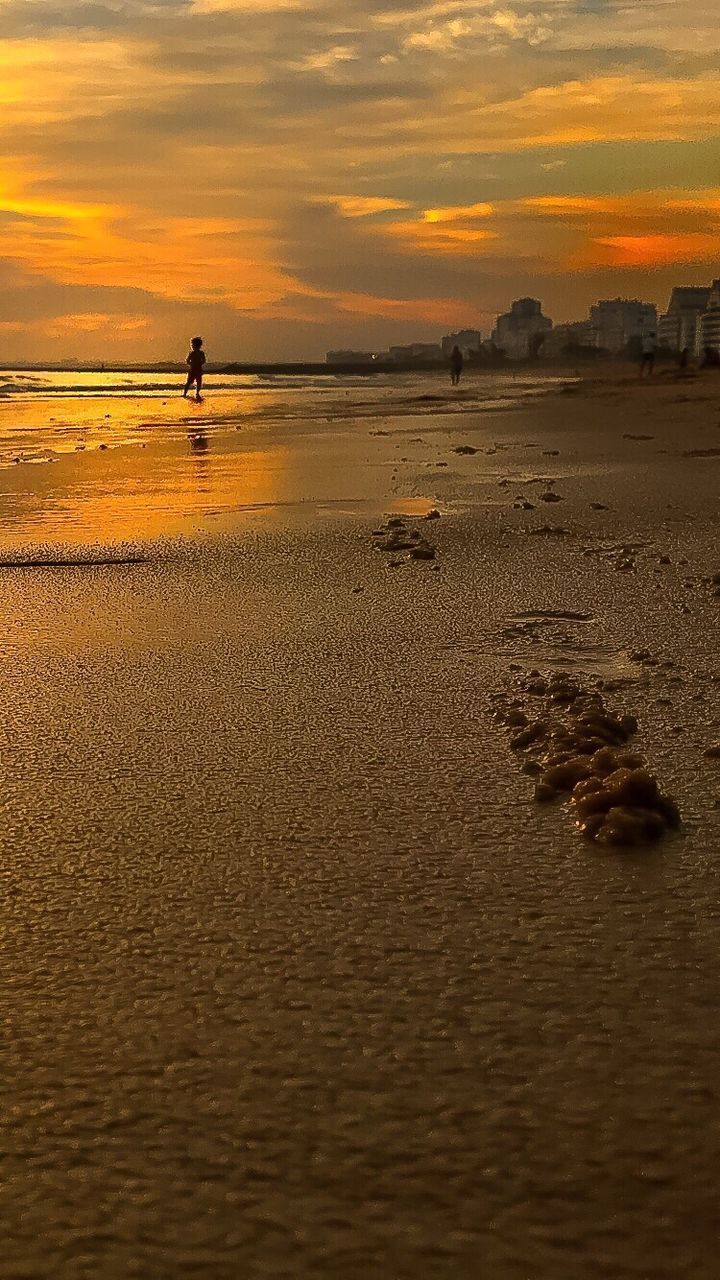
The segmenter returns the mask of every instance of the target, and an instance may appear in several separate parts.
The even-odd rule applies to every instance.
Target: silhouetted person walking
[[[451,383],[454,386],[459,384],[463,366],[463,355],[457,345],[453,347],[450,357]]]
[[[194,337],[191,341],[191,350],[187,358],[188,372],[187,380],[183,393],[183,397],[187,396],[190,387],[194,384],[196,388],[195,400],[199,401],[203,378],[203,367],[206,361],[206,356],[202,348],[202,337]]]

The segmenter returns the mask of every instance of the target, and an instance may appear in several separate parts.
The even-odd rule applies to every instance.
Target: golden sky
[[[556,322],[581,317],[596,298],[624,294],[665,304],[672,284],[704,283],[720,273],[720,24],[716,0],[436,0],[302,0],[0,0],[3,40],[0,46],[0,331],[6,363],[16,359],[184,359],[190,334],[203,332],[210,359],[321,358],[329,347],[379,348],[412,338],[434,340],[452,325],[488,328],[513,297],[532,292]]]

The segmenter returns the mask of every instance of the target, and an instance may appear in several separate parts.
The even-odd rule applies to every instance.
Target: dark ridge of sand
[[[35,568],[54,569],[88,567],[103,567],[128,565],[148,563],[151,559],[156,560],[157,558],[144,555],[120,557],[92,557],[76,559],[61,559],[49,558],[45,559],[29,558],[10,559],[0,558],[0,569],[24,569]]]

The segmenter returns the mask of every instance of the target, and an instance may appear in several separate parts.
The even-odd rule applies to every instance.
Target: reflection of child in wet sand
[[[187,358],[188,374],[183,396],[186,397],[190,388],[193,384],[197,387],[195,399],[199,402],[203,376],[203,367],[206,361],[206,356],[202,348],[202,337],[194,337],[191,341],[191,350]]]

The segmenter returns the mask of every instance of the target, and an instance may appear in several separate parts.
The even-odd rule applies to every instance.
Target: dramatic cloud
[[[87,355],[101,358],[117,347],[160,359],[183,349],[188,329],[202,328],[217,356],[318,356],[330,345],[378,346],[412,336],[436,338],[439,326],[478,322],[486,327],[516,292],[540,292],[557,320],[579,315],[602,291],[643,293],[662,305],[671,283],[696,283],[712,276],[717,244],[720,195],[712,186],[720,158],[720,32],[714,0],[434,0],[341,0],[7,0],[0,0],[0,186],[2,330],[6,350],[17,357],[74,354],[79,338]]]

